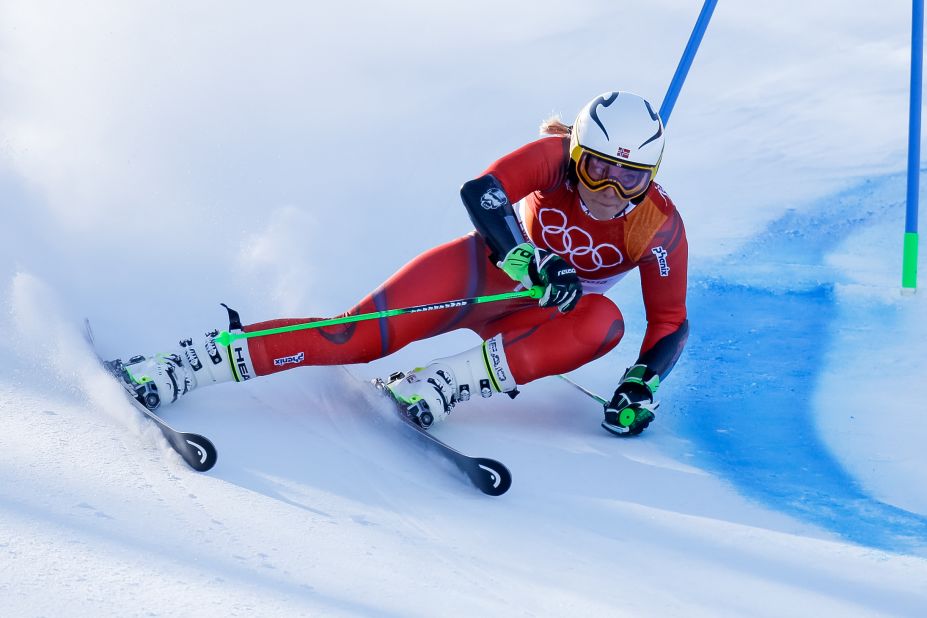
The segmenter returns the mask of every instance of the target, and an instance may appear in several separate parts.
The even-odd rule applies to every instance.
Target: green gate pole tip
[[[916,293],[917,266],[918,250],[918,233],[914,232],[907,232],[904,237],[902,294],[911,295]]]

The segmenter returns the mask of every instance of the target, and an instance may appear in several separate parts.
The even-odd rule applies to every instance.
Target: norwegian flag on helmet
[[[628,158],[630,155],[630,150],[625,148],[619,147],[618,146],[617,155],[618,157],[623,158]]]

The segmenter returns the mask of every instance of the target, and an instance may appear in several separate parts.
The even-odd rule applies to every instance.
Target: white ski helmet
[[[633,93],[615,91],[602,94],[591,101],[580,111],[572,127],[570,146],[570,157],[575,162],[578,179],[591,191],[600,191],[610,186],[624,199],[633,199],[645,193],[656,174],[661,161],[664,145],[664,128],[661,120],[648,101]]]

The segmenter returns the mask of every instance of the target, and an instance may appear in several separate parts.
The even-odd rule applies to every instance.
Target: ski
[[[386,382],[381,379],[376,379],[373,383],[375,387],[389,397],[394,410],[404,426],[415,435],[421,444],[430,451],[439,455],[453,463],[460,471],[464,473],[473,485],[487,495],[498,496],[503,494],[510,488],[512,480],[511,473],[502,463],[494,459],[479,457],[472,457],[464,454],[443,442],[414,422],[406,412],[403,406],[396,401],[386,386]]]
[[[202,472],[211,469],[217,461],[217,450],[210,440],[199,434],[176,431],[161,418],[138,401],[120,384],[120,388],[125,392],[126,397],[135,408],[158,426],[161,432],[169,444],[183,459],[194,470]],[[84,336],[102,367],[116,380],[120,379],[113,371],[111,366],[100,355],[96,348],[92,331],[89,320],[85,319],[84,326]]]

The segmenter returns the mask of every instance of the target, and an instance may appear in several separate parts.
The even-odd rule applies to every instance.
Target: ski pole
[[[577,389],[606,407],[609,403],[609,401],[604,399],[598,395],[580,385],[571,379],[564,375],[560,374],[557,376],[562,379]]]
[[[499,301],[522,298],[540,299],[544,293],[544,287],[536,286],[531,289],[498,294],[458,299],[415,306],[333,318],[250,332],[236,332],[222,331],[213,339],[218,345],[227,346],[234,341],[302,330],[395,316],[421,312],[438,310]]]

